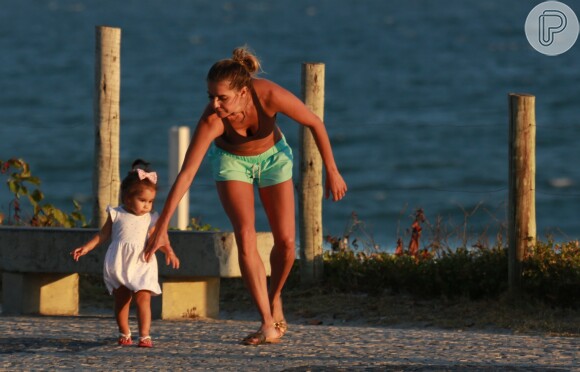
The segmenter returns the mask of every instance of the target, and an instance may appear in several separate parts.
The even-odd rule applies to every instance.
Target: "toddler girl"
[[[155,257],[148,262],[144,260],[143,250],[147,239],[154,229],[158,214],[152,210],[157,188],[157,173],[149,171],[147,163],[138,158],[121,184],[121,197],[122,205],[115,208],[107,207],[108,217],[106,222],[98,233],[87,243],[71,252],[75,261],[102,243],[111,240],[104,261],[104,281],[108,290],[114,297],[115,303],[114,307],[116,319],[120,333],[118,341],[119,345],[131,345],[132,341],[129,326],[129,312],[131,300],[135,297],[139,331],[139,347],[152,347],[153,343],[149,334],[151,321],[151,309],[150,305],[151,295],[160,295],[161,291],[158,281],[158,269]],[[179,260],[170,247],[163,247],[167,264],[171,263],[173,268],[179,268]]]

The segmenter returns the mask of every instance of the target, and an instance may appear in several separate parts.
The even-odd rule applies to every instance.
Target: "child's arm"
[[[166,261],[166,265],[170,265],[171,264],[173,269],[179,269],[180,264],[180,260],[179,259],[176,255],[173,250],[170,246],[163,246],[158,250],[161,250],[165,255]],[[151,227],[148,233],[148,238],[152,235],[155,230],[156,226],[154,225],[155,226]]]
[[[106,222],[98,233],[89,241],[80,247],[77,248],[70,253],[75,261],[78,261],[80,257],[85,255],[88,253],[100,244],[109,240],[111,236],[112,226],[112,221],[110,215]]]

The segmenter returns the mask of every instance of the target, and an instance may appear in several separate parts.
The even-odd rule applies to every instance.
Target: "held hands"
[[[160,237],[159,230],[155,230],[151,235],[147,241],[145,247],[144,251],[144,255],[145,261],[149,262],[154,254],[158,250],[164,246],[170,246],[167,234],[165,233],[166,237]]]
[[[157,250],[161,250],[165,253],[165,257],[166,265],[170,265],[175,269],[179,269],[180,263],[179,258],[175,254],[170,244],[169,239],[167,232],[163,229],[156,229],[153,233],[148,240],[145,247],[144,254],[145,261],[149,262]]]

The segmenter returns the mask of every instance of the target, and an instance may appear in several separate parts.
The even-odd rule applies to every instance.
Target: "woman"
[[[216,62],[208,72],[207,81],[209,101],[198,123],[186,154],[182,168],[172,187],[157,223],[155,232],[149,240],[146,249],[146,259],[150,259],[157,249],[170,246],[167,230],[170,219],[184,193],[188,190],[208,149],[218,193],[224,209],[232,224],[239,253],[239,263],[243,279],[261,315],[261,328],[244,339],[244,343],[254,345],[277,341],[287,329],[281,301],[281,292],[295,260],[295,218],[294,189],[292,181],[292,152],[276,123],[276,114],[281,113],[311,129],[326,169],[325,195],[332,193],[334,202],[342,199],[347,191],[347,187],[335,164],[329,139],[323,122],[304,105],[296,96],[273,82],[255,77],[260,70],[260,60],[245,48],[236,48],[231,58]],[[269,222],[274,241],[270,259],[271,267],[270,286],[268,290],[265,268],[258,253],[255,225],[254,194],[253,183],[258,185],[260,198]]]

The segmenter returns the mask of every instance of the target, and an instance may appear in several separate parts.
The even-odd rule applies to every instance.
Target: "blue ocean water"
[[[580,238],[580,222],[575,213],[580,201],[580,170],[574,160],[580,156],[580,43],[561,56],[547,57],[530,48],[523,29],[528,12],[540,1],[492,0],[481,2],[458,0],[431,1],[423,0],[296,0],[292,1],[158,0],[99,1],[77,0],[0,0],[0,160],[18,156],[30,163],[33,173],[42,179],[46,200],[71,211],[73,198],[81,202],[86,216],[91,216],[92,172],[94,141],[93,107],[95,27],[102,24],[122,28],[121,135],[121,162],[122,176],[136,157],[146,158],[159,171],[161,182],[159,209],[170,186],[167,180],[168,132],[172,126],[194,126],[206,101],[205,73],[214,61],[230,56],[232,48],[248,43],[262,60],[266,76],[299,95],[302,62],[324,62],[326,70],[325,119],[339,166],[350,188],[347,197],[339,203],[324,201],[324,234],[341,235],[349,226],[351,213],[355,212],[369,236],[385,249],[392,249],[398,236],[404,236],[417,208],[422,208],[431,226],[442,220],[449,235],[455,232],[494,239],[498,226],[505,222],[508,178],[508,93],[523,92],[536,95],[537,133],[537,218],[539,235],[568,239]],[[224,230],[231,228],[219,203],[206,162],[190,190],[191,215]],[[297,155],[298,125],[281,116],[279,124]],[[9,193],[0,186],[0,211],[8,211]],[[267,230],[265,215],[257,213],[257,228]],[[579,15],[580,2],[567,3]]]

